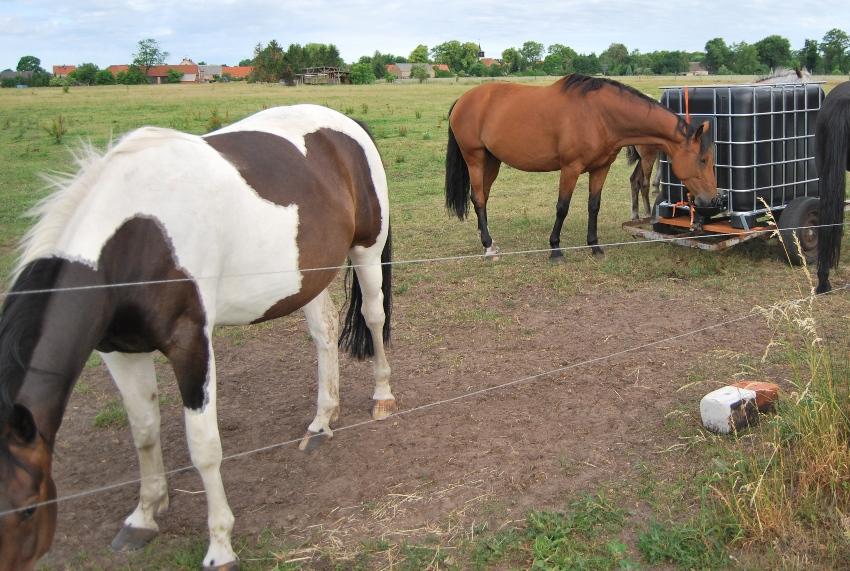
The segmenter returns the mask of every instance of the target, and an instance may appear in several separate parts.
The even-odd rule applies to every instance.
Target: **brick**
[[[756,393],[756,402],[759,412],[766,413],[771,411],[779,396],[779,386],[773,383],[761,381],[742,381],[732,384],[731,386],[739,388],[751,390]]]

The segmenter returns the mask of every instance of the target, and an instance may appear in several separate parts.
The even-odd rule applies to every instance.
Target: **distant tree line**
[[[421,64],[413,68],[421,82],[426,75],[424,64],[445,64],[450,72],[437,71],[436,76],[562,75],[572,73],[618,75],[666,75],[687,72],[691,62],[699,62],[712,74],[731,74],[754,75],[765,74],[777,67],[804,67],[816,74],[850,74],[850,35],[834,27],[819,40],[807,38],[799,49],[793,49],[788,39],[779,35],[770,35],[755,43],[739,42],[729,44],[721,37],[710,39],[702,51],[695,52],[662,50],[644,53],[628,49],[623,43],[613,43],[600,53],[579,53],[565,44],[556,43],[548,46],[535,41],[526,41],[521,46],[506,48],[496,60],[482,60],[478,43],[451,40],[432,47],[419,44],[407,56],[376,52],[361,57],[348,67],[353,83],[370,83],[382,79],[394,79],[387,70],[388,64],[403,63]],[[40,59],[29,54],[19,59],[16,76],[3,79],[2,86],[7,87],[22,84],[33,86],[77,84],[91,85],[148,83],[147,72],[150,67],[163,64],[168,55],[153,38],[140,41],[129,69],[115,75],[90,63],[81,63],[68,79],[54,78],[40,66]],[[255,67],[249,80],[265,82],[289,81],[308,67],[346,67],[335,44],[314,43],[289,45],[286,49],[274,39],[266,44],[258,43],[252,57],[241,60],[238,65]],[[180,82],[180,73],[173,69],[168,81]]]

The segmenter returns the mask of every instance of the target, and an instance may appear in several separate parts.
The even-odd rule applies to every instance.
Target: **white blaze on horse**
[[[215,325],[257,323],[303,309],[318,352],[318,409],[309,432],[328,432],[338,413],[338,343],[359,358],[374,356],[374,418],[384,418],[395,409],[384,346],[390,335],[391,245],[386,177],[377,148],[366,131],[354,121],[334,111],[311,104],[268,109],[204,137],[158,128],[144,128],[131,132],[105,154],[88,156],[77,175],[59,184],[58,191],[38,208],[40,218],[25,240],[12,291],[4,303],[0,329],[0,570],[30,568],[50,547],[56,520],[56,496],[51,474],[52,450],[72,388],[93,348],[100,351],[123,397],[138,454],[142,480],[139,503],[112,544],[116,549],[139,548],[158,532],[154,516],[169,505],[160,442],[160,424],[153,351],[161,351],[173,366],[185,410],[185,425],[192,461],[202,477],[207,498],[210,544],[203,563],[206,568],[233,569],[239,565],[230,540],[234,518],[227,502],[219,468],[223,456],[216,419],[216,378],[211,335]],[[356,267],[345,325],[338,341],[338,317],[327,288],[348,257]],[[32,294],[31,290],[60,290]]]

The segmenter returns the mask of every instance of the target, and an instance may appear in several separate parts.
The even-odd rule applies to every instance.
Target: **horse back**
[[[544,171],[559,170],[561,163],[560,158],[565,141],[570,139],[572,131],[570,127],[574,110],[556,84],[548,86],[531,86],[501,82],[495,82],[478,86],[464,94],[457,102],[451,114],[451,127],[465,155],[478,149],[485,149],[501,161],[521,170],[530,171]]]

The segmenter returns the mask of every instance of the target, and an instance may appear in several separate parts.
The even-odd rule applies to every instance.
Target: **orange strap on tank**
[[[695,210],[695,205],[693,201],[690,193],[688,191],[687,196],[690,214],[690,225],[692,229],[694,224]]]
[[[685,122],[690,125],[689,102],[689,89],[686,85],[684,88],[684,93],[685,115]]]

